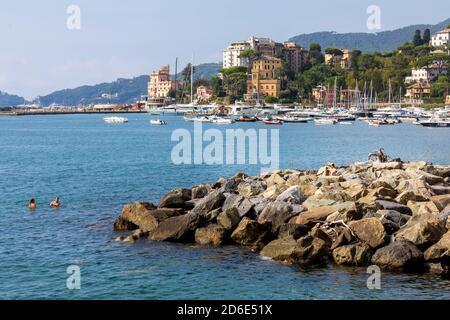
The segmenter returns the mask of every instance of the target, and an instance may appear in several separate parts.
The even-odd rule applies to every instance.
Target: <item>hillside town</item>
[[[365,105],[380,106],[384,104],[401,103],[416,106],[427,104],[436,105],[450,104],[448,71],[450,58],[450,28],[447,28],[430,37],[430,30],[417,31],[413,41],[404,45],[394,52],[384,53],[364,54],[359,50],[344,48],[327,48],[323,51],[319,44],[312,44],[308,50],[292,42],[280,43],[268,38],[251,37],[247,40],[232,42],[223,51],[223,67],[218,75],[210,80],[192,78],[190,64],[183,71],[183,79],[175,79],[170,76],[170,66],[163,66],[160,70],[151,72],[148,87],[148,101],[151,106],[160,106],[173,103],[188,103],[194,101],[200,104],[214,102],[228,105],[240,100],[250,105],[270,103],[292,104],[297,103],[306,106],[322,106],[327,107]],[[394,66],[390,76],[384,68],[384,64],[396,62],[398,66]],[[194,93],[191,100],[191,79]],[[394,73],[396,67],[401,75]],[[368,73],[361,76],[362,71]]]

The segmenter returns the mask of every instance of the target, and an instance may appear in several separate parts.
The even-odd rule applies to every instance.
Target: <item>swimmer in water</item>
[[[29,209],[36,209],[36,202],[34,198],[32,198],[31,200],[30,198],[29,205]]]
[[[51,207],[60,207],[61,205],[61,201],[60,203],[59,197],[55,197],[55,198],[50,204]]]

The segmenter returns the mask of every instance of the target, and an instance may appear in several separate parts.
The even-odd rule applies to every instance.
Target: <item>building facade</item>
[[[433,36],[432,37],[431,41],[431,45],[435,47],[442,46],[448,46],[450,39],[450,28],[446,28],[448,29],[444,29],[438,32]]]
[[[407,91],[405,97],[411,99],[417,99],[430,96],[431,91],[431,87],[429,83],[427,82],[418,82],[420,83],[415,83],[407,87]]]
[[[275,42],[271,39],[267,38],[252,37],[247,40],[234,42],[230,44],[227,48],[223,50],[223,68],[228,68],[238,66],[249,67],[249,60],[245,57],[241,57],[241,53],[247,50],[254,50],[260,52],[262,56],[272,57],[276,57],[282,54],[283,48],[283,44]]]
[[[196,93],[197,99],[201,100],[208,101],[212,98],[213,94],[213,90],[211,88],[204,86],[199,86],[196,91]]]
[[[412,70],[411,75],[411,76],[405,78],[405,83],[420,82],[427,82],[431,81],[435,79],[441,75],[443,75],[447,74],[447,70],[444,68],[440,66],[436,65],[432,65],[421,68],[416,68]]]
[[[251,73],[247,82],[247,94],[250,95],[267,96],[271,96],[278,97],[280,93],[281,89],[281,82],[277,74],[282,65],[281,59],[273,57],[264,56],[259,59],[253,62]]]
[[[182,87],[179,81],[170,80],[170,69],[169,65],[167,65],[162,67],[159,71],[153,71],[150,75],[150,79],[148,83],[148,98],[166,98],[171,90],[176,90]]]
[[[241,53],[252,48],[251,44],[247,41],[240,41],[233,43],[224,50],[223,51],[223,68],[228,68],[236,66],[249,67],[249,60],[245,57],[241,57]]]
[[[325,63],[329,65],[339,65],[344,69],[349,69],[351,66],[352,51],[347,49],[343,49],[345,50],[342,50],[342,54],[330,53],[325,53]]]
[[[297,73],[300,73],[303,65],[307,63],[308,53],[305,49],[299,46],[294,42],[285,42],[283,45],[282,54],[284,59],[290,68],[292,70]]]

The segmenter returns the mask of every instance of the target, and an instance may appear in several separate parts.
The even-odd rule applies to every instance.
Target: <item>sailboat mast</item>
[[[178,59],[176,56],[175,67],[175,87],[174,85],[175,89],[175,103],[177,103],[177,93],[178,89],[177,74]]]
[[[193,74],[194,66],[193,68],[194,58],[194,54],[192,57],[191,69],[190,74],[191,78],[190,81],[191,89],[190,87],[191,93],[191,105],[193,102]]]

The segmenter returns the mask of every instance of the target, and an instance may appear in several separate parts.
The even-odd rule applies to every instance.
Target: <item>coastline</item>
[[[126,205],[114,224],[115,231],[128,231],[130,235],[116,237],[117,241],[133,243],[140,239],[218,246],[228,244],[246,246],[266,257],[278,261],[296,265],[321,267],[329,263],[359,267],[375,265],[385,270],[400,271],[434,272],[448,275],[450,258],[450,165],[444,166],[433,165],[423,161],[405,162],[399,160],[388,162],[364,162],[338,168],[331,163],[318,170],[281,170],[252,177],[240,172],[228,179],[219,179],[216,183],[198,185],[188,189],[175,189],[163,196],[158,205],[142,202]]]

